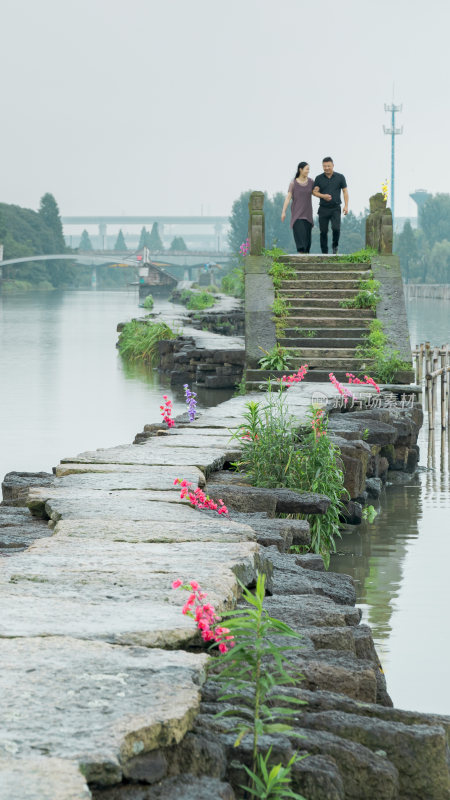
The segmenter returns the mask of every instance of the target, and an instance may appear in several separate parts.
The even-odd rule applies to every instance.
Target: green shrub
[[[142,360],[147,362],[154,366],[158,365],[159,359],[158,341],[176,339],[176,335],[168,325],[163,322],[153,322],[133,320],[125,324],[119,336],[118,347],[120,354],[125,358],[129,360]]]
[[[151,294],[147,295],[143,303],[143,308],[149,310],[150,310],[154,307],[154,302],[153,298]]]
[[[359,250],[351,254],[338,256],[332,261],[344,262],[349,263],[368,263],[375,257],[379,255],[378,251],[373,248],[366,247]]]
[[[203,310],[207,308],[211,307],[215,304],[216,300],[213,296],[206,291],[202,291],[197,293],[192,292],[190,297],[187,303],[187,310]]]
[[[289,355],[288,351],[277,343],[270,351],[267,351],[260,347],[260,348],[266,355],[259,360],[259,365],[262,370],[275,370],[277,371],[287,369],[289,362]]]
[[[370,308],[374,310],[381,299],[379,292],[381,286],[380,282],[372,278],[360,279],[357,294],[352,299],[341,301],[340,306],[346,308]]]
[[[237,267],[222,278],[221,285],[222,292],[228,295],[238,298],[244,298],[244,273],[242,268]]]
[[[242,444],[242,455],[240,461],[235,464],[236,468],[246,473],[252,485],[259,487],[272,488],[284,487],[299,491],[308,491],[326,494],[332,502],[325,515],[308,515],[311,531],[311,550],[321,554],[328,568],[330,553],[336,550],[335,539],[340,536],[339,517],[344,501],[349,496],[344,487],[344,476],[339,458],[340,452],[327,435],[327,421],[316,422],[316,431],[320,428],[320,436],[311,428],[300,436],[296,420],[288,411],[285,399],[285,392],[281,385],[278,393],[272,392],[270,382],[266,401],[251,401],[246,404],[245,421],[234,435]],[[311,411],[311,423],[317,413]]]
[[[360,378],[369,373],[378,383],[392,383],[398,370],[411,370],[411,363],[401,359],[399,351],[389,347],[387,337],[383,330],[382,322],[376,319],[371,321],[369,332],[364,338],[362,345],[358,346],[355,352],[356,357],[364,360],[364,364],[360,373]]]

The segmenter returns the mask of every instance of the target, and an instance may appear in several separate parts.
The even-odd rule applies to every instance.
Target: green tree
[[[141,229],[139,242],[138,246],[138,250],[142,250],[144,247],[148,247],[149,245],[149,239],[150,235],[145,226]]]
[[[431,248],[437,242],[444,240],[450,241],[450,194],[439,193],[430,197],[426,200],[419,213],[419,224],[424,233],[426,239]]]
[[[83,252],[92,251],[93,249],[91,241],[88,233],[86,229],[84,229],[82,233],[78,249]]]
[[[228,235],[228,239],[231,251],[235,254],[238,254],[240,245],[245,242],[248,236],[248,204],[251,192],[249,189],[240,195],[233,203],[231,213],[229,218],[230,230]]]
[[[395,237],[395,251],[398,255],[400,259],[400,263],[406,282],[409,282],[412,268],[417,264],[418,256],[418,249],[417,238],[412,228],[410,221],[406,220],[401,233]]]
[[[272,198],[266,197],[264,206],[265,212],[265,233],[266,247],[269,249],[276,246],[291,253],[294,248],[294,241],[291,227],[289,221],[288,215],[284,223],[281,220],[281,214],[285,198],[285,194],[278,192]]]
[[[66,249],[65,241],[63,233],[63,229],[58,206],[54,197],[51,193],[47,193],[42,196],[38,213],[53,235],[53,251],[47,252],[60,253],[64,253]]]
[[[430,258],[430,269],[429,282],[436,283],[450,283],[450,242],[444,239],[444,240],[435,243],[431,251]]]
[[[124,236],[122,230],[123,229],[120,229],[114,247],[114,251],[119,252],[123,252],[127,251],[127,248]]]
[[[172,241],[170,247],[170,251],[172,252],[181,251],[185,251],[188,249],[184,240],[182,236],[176,236]]]
[[[147,245],[151,252],[161,251],[164,249],[162,241],[159,233],[158,226],[158,222],[153,222],[152,229],[149,236]]]

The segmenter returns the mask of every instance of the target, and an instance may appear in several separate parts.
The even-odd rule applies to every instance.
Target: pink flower
[[[190,580],[190,585],[192,589],[193,590],[195,591],[199,589],[199,585],[197,581],[192,580],[191,582]]]
[[[179,588],[182,584],[182,580],[178,579],[172,582],[172,588],[175,589]]]
[[[218,646],[220,652],[222,653],[226,653],[228,648],[227,649],[227,645],[224,643],[220,643]]]

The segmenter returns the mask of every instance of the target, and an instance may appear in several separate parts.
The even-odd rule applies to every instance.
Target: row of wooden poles
[[[425,405],[428,415],[428,426],[430,430],[434,429],[437,416],[438,392],[440,395],[440,408],[441,426],[443,430],[450,427],[449,385],[450,377],[450,348],[449,343],[440,347],[430,345],[429,341],[416,346],[412,353],[415,365],[415,377],[417,385],[425,384]]]

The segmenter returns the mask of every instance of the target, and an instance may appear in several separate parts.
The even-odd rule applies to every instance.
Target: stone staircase
[[[283,281],[279,294],[290,306],[283,337],[277,339],[278,343],[289,352],[290,368],[280,372],[248,369],[246,374],[248,390],[257,389],[259,385],[270,377],[275,378],[294,373],[304,363],[308,363],[307,381],[328,381],[329,372],[333,372],[339,381],[347,382],[346,371],[358,374],[364,362],[355,356],[355,350],[368,330],[371,320],[376,316],[372,309],[341,308],[340,302],[353,298],[357,293],[360,279],[369,278],[371,264],[337,261],[335,257],[326,255],[322,256],[289,255],[282,258],[282,262],[295,270],[296,276]]]

